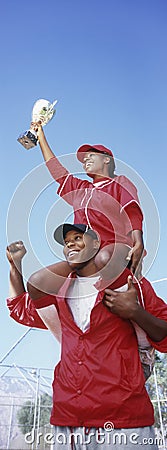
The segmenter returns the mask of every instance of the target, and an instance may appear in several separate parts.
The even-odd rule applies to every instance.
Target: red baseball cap
[[[86,152],[90,151],[91,149],[103,154],[109,155],[109,156],[114,158],[112,151],[106,147],[102,145],[97,144],[91,145],[87,144],[83,144],[77,151],[77,157],[80,162],[83,162],[84,157]]]

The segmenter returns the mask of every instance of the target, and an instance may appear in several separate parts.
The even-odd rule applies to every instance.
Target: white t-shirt
[[[73,316],[73,318],[78,327],[84,332],[89,329],[90,325],[90,317],[92,309],[95,304],[98,292],[94,285],[99,279],[99,277],[81,277],[77,276],[73,283],[70,287],[68,291],[68,295],[67,302]],[[147,338],[146,332],[142,329],[136,323],[132,321],[137,337],[139,348],[146,349],[151,346]],[[126,284],[114,290],[122,292],[127,291],[128,285]]]
[[[99,279],[99,276],[93,277],[81,277],[77,276],[73,283],[69,288],[68,293],[67,302],[73,316],[73,318],[78,327],[84,332],[89,329],[90,325],[90,317],[92,309],[95,304],[98,292],[94,285]]]

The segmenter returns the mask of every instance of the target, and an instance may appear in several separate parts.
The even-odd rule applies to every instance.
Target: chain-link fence
[[[49,422],[50,413],[52,405],[52,382],[53,374],[51,369],[20,367],[14,364],[9,366],[1,365],[0,386],[0,450],[51,450],[51,445],[53,441],[53,428]],[[167,449],[167,394],[164,388],[158,373],[157,364],[156,362],[156,368],[149,381],[148,390],[155,409],[156,420],[155,425],[156,438],[159,449]]]
[[[42,450],[46,450],[51,448],[49,437],[52,433],[52,428],[49,421],[52,403],[52,370],[40,368],[37,369],[24,367],[20,367],[14,364],[10,366],[5,365],[1,365],[0,386],[0,450],[16,449],[17,450],[33,450],[37,449]]]

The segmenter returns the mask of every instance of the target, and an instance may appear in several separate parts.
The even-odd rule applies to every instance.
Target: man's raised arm
[[[7,246],[6,252],[7,258],[9,262],[10,267],[9,284],[9,296],[11,297],[15,297],[25,292],[25,288],[23,280],[22,271],[22,260],[24,256],[26,253],[26,249],[22,241],[17,241]]]

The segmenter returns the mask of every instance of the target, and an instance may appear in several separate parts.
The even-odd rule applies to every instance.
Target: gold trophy
[[[57,100],[56,100],[52,103],[51,104],[48,100],[42,99],[40,99],[34,104],[32,112],[32,122],[38,122],[40,121],[42,126],[46,125],[53,117],[56,111],[53,107],[57,104]],[[17,140],[24,146],[27,150],[32,148],[37,145],[38,140],[37,135],[33,128],[29,127],[31,128],[19,136]]]

